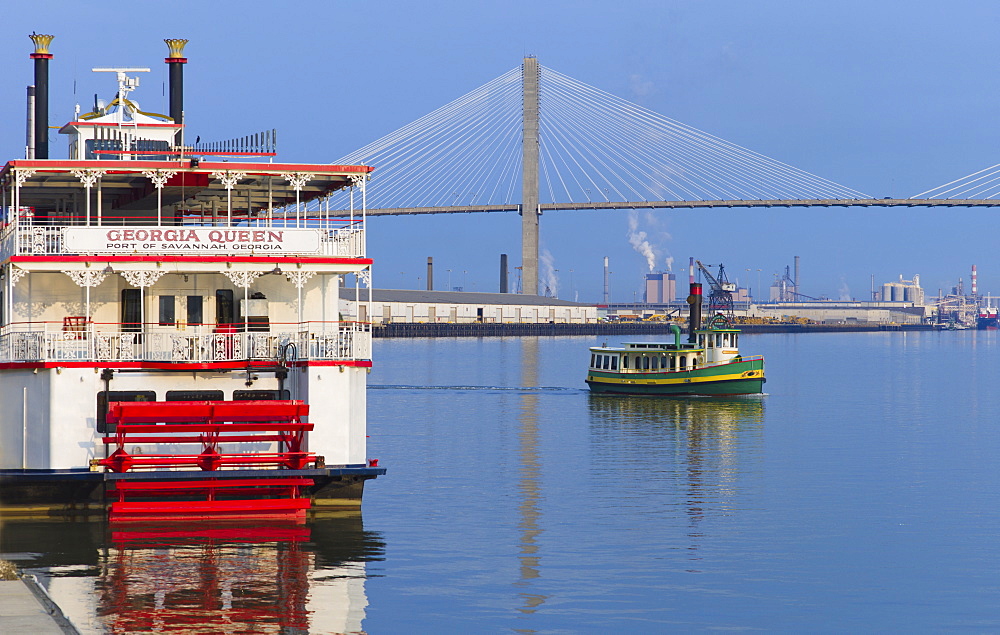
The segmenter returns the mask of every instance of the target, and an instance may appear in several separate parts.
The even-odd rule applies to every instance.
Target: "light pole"
[[[447,269],[448,277],[448,286],[447,291],[452,291],[453,289],[451,283],[451,274],[452,270],[451,269]]]

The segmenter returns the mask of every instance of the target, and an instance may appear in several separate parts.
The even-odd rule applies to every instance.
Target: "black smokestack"
[[[701,283],[693,282],[690,285],[690,292],[686,302],[690,305],[689,314],[689,331],[688,338],[689,342],[695,342],[696,338],[695,331],[701,328],[702,314],[702,304],[703,296]]]
[[[499,289],[500,293],[508,293],[507,264],[507,254],[500,254],[500,284]]]
[[[427,261],[427,290],[432,292],[433,288],[433,258],[428,256]]]
[[[34,128],[34,159],[49,159],[48,142],[49,60],[53,57],[49,52],[49,45],[54,37],[53,35],[42,35],[33,33],[29,37],[35,45],[35,52],[29,56],[34,62],[35,91]]]
[[[183,50],[188,41],[187,39],[165,39],[164,42],[168,45],[169,55],[164,61],[169,65],[169,115],[175,124],[183,124],[183,65],[187,63],[187,59],[183,55]],[[179,131],[175,140],[178,145],[183,142],[183,134]]]

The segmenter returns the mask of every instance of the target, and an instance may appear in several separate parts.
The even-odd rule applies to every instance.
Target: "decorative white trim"
[[[228,270],[221,272],[236,286],[243,288],[248,288],[256,278],[267,272],[260,271],[237,271]]]
[[[280,176],[288,182],[296,192],[301,191],[307,182],[312,179],[310,175],[301,173],[289,173],[287,174],[283,174]]]
[[[106,172],[105,170],[88,168],[89,169],[77,170],[72,170],[72,174],[77,177],[86,188],[92,187],[96,182],[99,177],[103,176]]]
[[[35,170],[25,169],[15,169],[14,171],[16,183],[16,187],[19,188],[30,178],[35,174]]]
[[[232,190],[238,182],[248,175],[244,172],[232,172],[227,171],[223,172],[214,172],[211,174],[212,178],[220,180],[224,186],[226,190]]]
[[[284,274],[288,281],[296,286],[296,288],[301,289],[309,279],[310,279],[317,273],[314,271],[301,271],[298,270],[294,271],[286,271]]]
[[[119,271],[120,275],[132,286],[145,288],[151,286],[163,276],[167,272],[160,270],[147,270],[133,271]]]
[[[77,286],[82,287],[95,287],[100,285],[108,275],[103,270],[95,269],[85,269],[83,270],[67,270],[62,272],[72,279]]]
[[[366,287],[370,287],[371,283],[371,278],[372,274],[370,268],[366,268],[359,272],[358,275],[360,281],[365,284]]]
[[[179,172],[176,170],[144,170],[142,173],[145,177],[151,180],[157,189],[162,189],[167,180],[168,180]]]
[[[10,277],[11,283],[11,287],[16,286],[17,282],[28,273],[25,269],[20,268],[10,264],[7,269],[7,273]]]

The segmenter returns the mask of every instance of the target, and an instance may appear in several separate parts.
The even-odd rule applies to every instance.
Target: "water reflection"
[[[519,612],[526,614],[534,613],[546,601],[547,596],[530,592],[532,581],[540,577],[540,560],[538,540],[542,532],[540,525],[541,517],[540,504],[542,499],[541,476],[541,460],[539,454],[539,437],[538,416],[539,394],[526,391],[520,398],[518,436],[519,477],[516,485],[519,496],[518,511],[520,577],[514,585],[522,589],[519,595],[522,602]],[[520,387],[538,387],[538,372],[539,344],[537,338],[523,338],[521,342],[522,350]]]
[[[662,500],[666,509],[672,510],[679,500],[687,517],[690,560],[699,560],[698,551],[705,536],[701,527],[708,514],[727,515],[737,509],[738,481],[742,470],[751,469],[746,463],[755,457],[752,446],[760,443],[763,430],[765,397],[728,398],[662,398],[591,395],[588,404],[592,444],[598,459],[594,464],[610,470],[617,466],[633,464],[638,469],[636,486],[624,491],[626,506],[631,498],[647,506],[650,500]]]
[[[376,533],[365,531],[358,511],[343,515],[311,519],[307,522],[280,522],[245,524],[109,524],[102,521],[68,522],[6,519],[0,526],[0,552],[29,572],[37,575],[66,614],[83,632],[288,633],[331,632],[361,632],[367,604],[365,590],[366,562],[381,559],[385,547]]]

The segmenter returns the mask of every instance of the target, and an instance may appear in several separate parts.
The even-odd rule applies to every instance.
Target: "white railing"
[[[86,325],[77,330],[63,330],[53,325],[12,325],[0,335],[0,362],[130,362],[141,361],[171,363],[207,363],[236,361],[325,360],[353,361],[371,359],[371,332],[369,323],[341,322],[333,324],[303,324],[301,330],[254,332],[149,331],[145,332],[103,329],[100,325]]]
[[[77,252],[65,249],[63,231],[67,226],[33,224],[28,218],[20,218],[0,228],[0,260],[17,255],[77,255]],[[341,227],[312,228],[320,234],[320,255],[331,257],[365,257],[364,228],[362,222],[346,223]],[[205,227],[209,225],[187,224],[181,227]],[[112,253],[96,251],[95,254]]]

